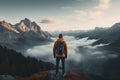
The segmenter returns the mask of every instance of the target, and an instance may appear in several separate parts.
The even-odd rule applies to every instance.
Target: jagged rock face
[[[25,19],[20,21],[20,23],[18,23],[15,25],[17,29],[21,32],[26,32],[31,31],[38,32],[42,31],[39,25],[38,26],[35,22],[31,22],[29,19],[25,18]]]
[[[34,22],[31,22],[29,19],[25,18],[26,19],[19,21],[21,22],[14,25],[11,24],[4,21],[0,22],[0,44],[4,46],[11,45],[9,46],[13,45],[16,46],[14,45],[18,46],[16,45],[23,45],[21,46],[26,45],[31,45],[29,44],[33,45],[35,42],[37,45],[37,42],[45,41],[48,40],[46,41],[50,40],[50,36],[49,33],[42,30],[41,27]]]
[[[112,26],[113,27],[115,27],[120,28],[120,23],[117,23]]]
[[[0,26],[1,28],[0,29],[4,30],[3,29],[3,28],[8,29],[6,30],[12,31],[16,33],[21,33],[19,31],[12,27],[12,25],[4,21],[2,21],[1,23],[0,21]]]
[[[12,25],[4,21],[3,21],[1,22],[0,23],[0,43],[8,43],[8,42],[12,43],[12,40],[16,39],[18,36],[18,35],[20,32],[13,27],[12,26]]]

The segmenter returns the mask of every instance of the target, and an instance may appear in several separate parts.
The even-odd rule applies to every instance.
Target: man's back
[[[65,58],[67,58],[68,50],[67,51],[67,46],[66,42],[63,37],[62,34],[59,34],[59,39],[58,37],[57,41],[55,41],[53,49],[53,54],[55,59],[56,57],[56,75],[57,75],[59,68],[59,63],[61,59],[62,65],[62,73],[64,76],[65,70]]]
[[[53,53],[54,57],[67,57],[67,53],[68,53],[66,41],[62,38],[61,38],[57,39],[57,40],[54,44],[53,51],[54,55]],[[64,53],[60,54],[56,53],[57,48],[59,44],[59,42],[62,42],[64,45]]]

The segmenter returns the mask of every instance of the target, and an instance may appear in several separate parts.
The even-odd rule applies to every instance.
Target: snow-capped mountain
[[[12,43],[13,41],[13,40],[17,39],[20,32],[14,28],[11,24],[4,21],[3,21],[1,22],[0,23],[0,43],[8,43],[8,42]]]
[[[11,48],[14,47],[14,48],[18,47],[18,45],[22,47],[25,47],[30,46],[28,47],[35,45],[42,44],[42,43],[47,41],[47,42],[51,41],[50,36],[49,34],[42,30],[40,26],[38,25],[36,24],[38,23],[32,22],[28,19],[26,18],[23,20],[22,20],[18,23],[14,25],[11,24],[4,21],[1,21],[0,24],[0,44],[4,46],[7,46]]]
[[[31,22],[29,19],[25,18],[25,19],[20,21],[19,23],[15,24],[16,29],[17,29],[21,32],[28,32],[28,31],[41,32],[42,31],[39,25],[38,26],[35,22]]]
[[[21,33],[19,31],[14,28],[11,24],[4,21],[0,22],[1,29],[4,28],[10,31],[12,31],[16,33]]]

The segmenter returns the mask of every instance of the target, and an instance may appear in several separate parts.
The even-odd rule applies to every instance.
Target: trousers
[[[65,58],[61,57],[57,57],[56,60],[56,75],[58,73],[59,69],[59,64],[61,60],[62,66],[62,74],[66,73],[65,72]]]

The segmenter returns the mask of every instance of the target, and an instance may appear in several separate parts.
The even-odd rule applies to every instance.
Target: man
[[[55,41],[53,49],[53,55],[55,59],[56,57],[56,76],[58,73],[59,65],[60,59],[62,63],[62,74],[64,77],[65,73],[64,75],[65,71],[65,58],[67,58],[68,50],[67,49],[67,45],[62,35],[63,34],[59,34],[59,39],[58,37],[57,41]]]

